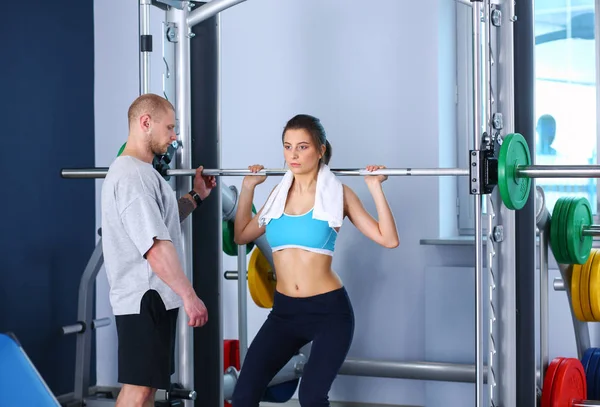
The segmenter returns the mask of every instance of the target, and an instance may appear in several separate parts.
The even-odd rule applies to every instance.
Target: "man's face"
[[[175,131],[175,112],[171,109],[170,108],[151,121],[150,134],[149,143],[150,141],[150,147],[154,155],[162,155],[166,153],[168,148],[177,138]]]

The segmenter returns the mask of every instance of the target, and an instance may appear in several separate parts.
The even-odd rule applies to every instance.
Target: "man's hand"
[[[192,327],[200,327],[206,324],[208,320],[208,314],[207,310],[203,301],[194,294],[188,298],[184,298],[184,307],[185,311],[189,318],[188,325]]]
[[[203,166],[199,166],[196,170],[196,172],[193,183],[193,190],[196,191],[202,200],[206,199],[210,194],[213,188],[216,187],[216,178],[213,176],[202,176]]]

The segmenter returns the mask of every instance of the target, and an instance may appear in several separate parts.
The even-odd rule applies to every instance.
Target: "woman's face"
[[[319,160],[322,158],[323,154],[313,139],[309,132],[303,129],[290,129],[285,132],[283,141],[284,151],[284,155],[287,165],[294,174],[298,174],[307,173],[318,169]]]

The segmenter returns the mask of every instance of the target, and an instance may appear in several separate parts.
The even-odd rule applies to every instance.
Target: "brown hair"
[[[320,151],[322,144],[326,147],[322,160],[326,164],[328,164],[332,156],[332,147],[326,137],[326,133],[319,119],[310,115],[300,114],[295,116],[287,122],[282,134],[282,142],[286,131],[292,129],[302,129],[307,131],[311,136]]]

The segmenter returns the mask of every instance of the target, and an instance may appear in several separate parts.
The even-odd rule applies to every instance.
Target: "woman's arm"
[[[263,209],[262,208],[254,218],[252,215],[252,204],[254,196],[254,192],[256,185],[249,185],[249,186],[242,184],[240,195],[238,199],[238,206],[234,223],[234,242],[239,245],[247,244],[259,238],[265,231],[265,227],[259,227],[258,222],[258,217],[261,213]]]
[[[345,214],[361,233],[382,246],[388,248],[396,248],[399,244],[399,239],[397,230],[395,220],[383,191],[381,182],[388,177],[376,176],[367,176],[367,184],[375,203],[378,217],[378,221],[369,214],[356,194],[352,189],[344,184],[344,205]]]

